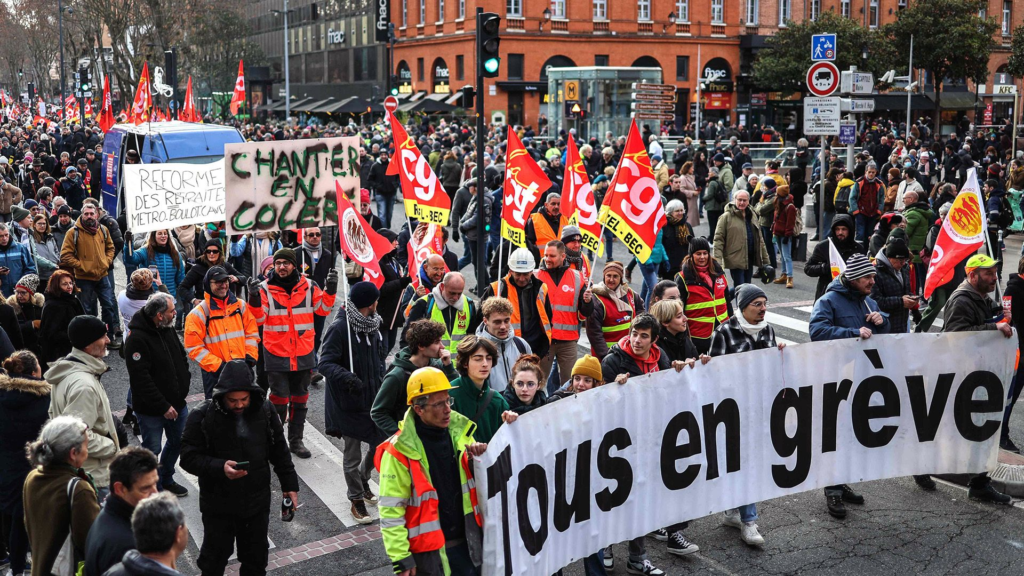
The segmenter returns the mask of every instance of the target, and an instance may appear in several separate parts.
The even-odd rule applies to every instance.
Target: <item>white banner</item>
[[[1013,373],[1016,342],[996,332],[941,334],[909,334],[813,343],[715,358],[705,366],[634,378],[621,386],[612,384],[549,404],[501,427],[475,468],[479,498],[484,508],[484,576],[547,575],[610,544],[647,534],[659,528],[752,503],[837,484],[929,473],[976,473],[994,468],[1005,393]]]
[[[349,198],[359,198],[359,137],[336,138],[255,142],[225,145],[226,215],[226,229],[229,234],[241,234],[259,230],[267,231],[338,225],[335,181],[339,183]]]
[[[136,234],[191,224],[200,224],[223,221],[225,204],[224,167],[220,161],[208,164],[194,164],[180,163],[124,165],[125,197],[129,230]]]

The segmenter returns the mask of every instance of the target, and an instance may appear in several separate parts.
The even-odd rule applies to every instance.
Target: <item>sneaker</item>
[[[1010,504],[1012,500],[1011,496],[999,492],[988,483],[982,488],[969,487],[969,499],[998,504]]]
[[[612,545],[604,549],[603,562],[604,566],[606,570],[612,570],[614,567],[614,558]]]
[[[1000,448],[1007,451],[1014,453],[1020,454],[1020,449],[1015,445],[1011,439],[1008,436],[1000,439]]]
[[[644,561],[638,562],[632,560],[628,561],[626,567],[628,573],[646,576],[664,576],[665,573],[661,570],[655,567],[649,560],[645,559]]]
[[[683,535],[682,531],[674,531],[671,535],[667,545],[667,552],[674,555],[681,556],[686,556],[699,552],[699,547],[690,541]]]
[[[369,524],[373,522],[373,518],[369,514],[364,504],[363,500],[352,500],[351,513],[355,521],[360,524]]]
[[[852,490],[848,485],[841,485],[842,493],[842,500],[847,503],[856,504],[864,504],[864,498],[860,495]]]
[[[180,498],[183,497],[188,496],[189,492],[185,487],[177,483],[172,481],[163,485],[163,490],[168,491]]]
[[[321,374],[317,372],[313,372],[310,383],[313,385],[321,385],[325,381],[325,377]]]
[[[306,448],[301,440],[297,440],[290,443],[290,452],[294,454],[299,458],[303,459],[307,459],[311,458],[311,452]]]
[[[114,350],[118,350],[122,348],[123,342],[122,336],[116,333],[108,344],[107,348]]]
[[[764,544],[764,538],[759,533],[756,522],[750,521],[752,522],[744,522],[740,530],[741,539],[746,544],[752,546],[760,546]]]
[[[828,511],[831,516],[838,519],[842,519],[846,517],[846,509],[841,496],[826,496],[826,499]]]
[[[666,528],[661,528],[650,534],[650,536],[659,541],[664,542],[668,541],[669,537],[669,534]]]
[[[724,512],[722,524],[726,526],[737,528],[742,528],[742,523],[741,518],[738,509],[730,509]]]
[[[922,489],[926,491],[935,491],[937,488],[937,486],[933,479],[928,475],[918,475],[913,477],[917,485]]]
[[[377,505],[379,500],[377,496],[373,494],[368,484],[364,483],[363,488],[364,488],[363,497],[363,502],[372,505]]]

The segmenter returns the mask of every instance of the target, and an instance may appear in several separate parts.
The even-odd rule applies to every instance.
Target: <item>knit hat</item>
[[[31,294],[36,294],[40,280],[36,274],[28,274],[24,276],[17,282],[16,287],[21,287],[27,290]]]
[[[603,375],[601,363],[598,359],[588,354],[586,354],[575,362],[571,375],[574,376],[578,375],[591,377],[596,382],[603,382]]]
[[[77,174],[77,168],[74,166],[68,166],[66,170],[65,171],[65,176],[69,176],[72,172],[76,172]]]
[[[714,162],[725,162],[725,158],[724,154],[720,153],[716,153],[718,154],[715,154],[712,160]]]
[[[35,200],[30,198],[30,199],[25,200],[24,204],[24,208],[30,210],[30,209],[38,206],[38,202]]]
[[[371,282],[361,281],[354,284],[350,289],[349,298],[357,309],[369,307],[378,300],[380,294],[378,288]]]
[[[383,228],[377,232],[390,242],[397,240],[398,234],[391,230],[386,228]]]
[[[71,217],[72,213],[71,207],[66,204],[60,206],[57,210],[57,216],[63,215],[67,215]]]
[[[366,204],[370,202],[370,191],[364,188],[360,188],[360,200],[361,204]]]
[[[262,274],[267,267],[272,265],[274,260],[273,256],[267,256],[261,261],[259,271],[258,269],[257,274]]]
[[[13,222],[19,222],[30,215],[29,211],[19,206],[14,206],[12,209]]]
[[[104,337],[108,331],[105,323],[97,317],[89,315],[78,315],[70,323],[68,329],[68,335],[72,345],[76,349],[83,350],[91,344]]]
[[[761,180],[761,188],[766,192],[776,188],[777,184],[776,180],[770,177],[766,177]]]
[[[858,253],[851,256],[846,263],[846,269],[843,275],[847,280],[854,280],[877,273],[875,269],[871,264],[867,257]]]
[[[887,258],[894,258],[909,259],[911,256],[910,251],[905,241],[899,238],[893,238],[886,244],[884,253]]]
[[[758,298],[763,297],[767,298],[766,294],[762,289],[751,283],[745,283],[736,288],[736,301],[739,309],[742,310],[748,306],[752,302]]]
[[[1001,167],[998,163],[994,163],[989,166],[988,171],[989,174],[997,176],[1001,173]]]
[[[273,258],[274,263],[278,260],[285,260],[289,262],[294,266],[298,265],[296,256],[295,251],[289,248],[282,248],[274,253]]]
[[[606,274],[610,270],[617,272],[622,279],[625,275],[625,271],[624,267],[622,263],[617,261],[608,261],[602,270],[602,275]]]
[[[753,168],[752,163],[748,162],[746,162],[741,166],[741,170],[751,169]]]
[[[707,251],[710,255],[711,247],[707,239],[700,237],[694,237],[690,239],[689,246],[689,255],[692,257],[696,252],[703,251]]]
[[[563,227],[560,240],[564,242],[578,241],[582,240],[580,229],[576,226],[572,225],[567,225]]]

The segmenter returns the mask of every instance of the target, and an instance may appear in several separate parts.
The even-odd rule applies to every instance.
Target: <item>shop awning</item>
[[[334,96],[329,98],[317,100],[311,99],[310,101],[302,103],[300,106],[292,106],[292,110],[301,112],[314,113],[318,111],[318,109],[327,104],[331,103],[335,100]]]
[[[429,113],[441,113],[454,111],[457,108],[442,101],[427,97],[414,102],[407,102],[400,105],[398,109],[401,111]]]
[[[907,110],[907,99],[906,94],[882,94],[873,96],[875,103],[875,110],[880,111],[903,110]],[[911,110],[934,110],[934,101],[922,94],[913,94],[911,97]]]
[[[313,98],[293,98],[291,104],[291,110],[296,111],[298,106],[301,106],[313,100]],[[285,103],[283,100],[267,110],[273,112],[282,111],[282,113],[285,109]]]
[[[940,102],[942,110],[972,110],[977,105],[981,104],[974,92],[961,91],[953,92],[944,92],[941,93],[941,98]],[[935,94],[929,94],[932,100],[935,101]]]

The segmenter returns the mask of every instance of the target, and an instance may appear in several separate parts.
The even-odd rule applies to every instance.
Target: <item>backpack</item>
[[[724,185],[719,181],[717,183],[718,185],[715,190],[714,197],[716,201],[723,204],[727,202],[728,200]]]
[[[997,224],[999,228],[1004,230],[1009,228],[1014,223],[1015,219],[1010,200],[1009,195],[1004,195],[1000,201],[1000,208],[997,220]]]
[[[850,205],[850,196],[852,189],[852,185],[846,186],[838,187],[835,194],[834,203],[836,213],[848,213]]]

